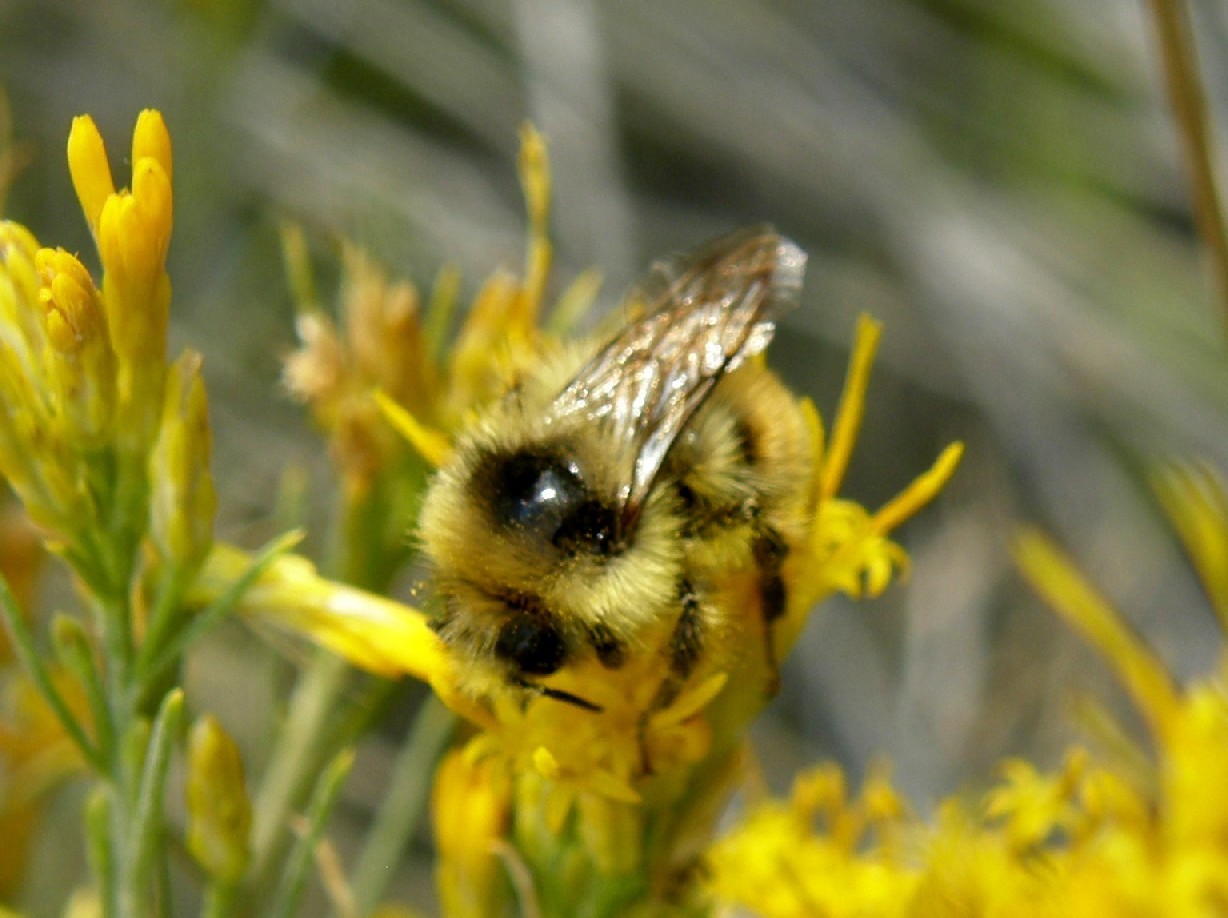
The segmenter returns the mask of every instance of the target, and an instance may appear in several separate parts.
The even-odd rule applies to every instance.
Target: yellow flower
[[[511,777],[504,761],[476,756],[464,750],[452,750],[437,767],[432,804],[438,853],[436,872],[437,884],[445,914],[466,918],[482,918],[500,913],[508,896],[500,862],[511,817]]]
[[[44,370],[49,381],[58,388],[54,395],[66,429],[66,435],[88,449],[104,446],[110,433],[115,402],[115,365],[100,298],[87,271],[75,257],[62,250],[41,249],[36,255],[35,265],[41,280],[39,298],[45,312],[44,319],[49,347],[45,349]]]
[[[931,468],[911,483],[906,489],[873,514],[855,503],[836,496],[853,450],[863,414],[870,373],[881,332],[881,324],[863,315],[859,320],[845,386],[826,447],[823,427],[812,406],[805,407],[812,423],[816,461],[812,487],[815,505],[808,550],[790,561],[792,576],[789,612],[777,642],[786,649],[815,604],[833,592],[843,592],[852,597],[877,596],[884,591],[897,571],[907,571],[907,556],[901,547],[887,539],[888,534],[936,496],[951,478],[962,454],[962,443],[948,445]]]
[[[760,915],[1059,916],[1204,916],[1228,913],[1228,792],[1216,777],[1228,771],[1228,661],[1209,678],[1179,687],[1156,656],[1052,543],[1034,532],[1023,532],[1015,544],[1017,563],[1038,591],[1099,650],[1131,694],[1150,728],[1155,761],[1148,774],[1140,774],[1141,751],[1100,763],[1087,751],[1075,749],[1055,773],[1018,760],[1004,763],[1001,780],[972,807],[956,797],[942,802],[933,821],[917,821],[896,805],[888,786],[850,806],[844,803],[839,772],[830,766],[800,778],[789,805],[771,802],[756,807],[708,853],[709,887],[718,903],[745,907]],[[1228,540],[1228,515],[1222,512],[1223,483],[1207,470],[1179,466],[1156,474],[1162,500],[1212,595],[1217,571],[1207,549]],[[870,797],[885,799],[885,818],[874,838],[865,831]]]
[[[171,287],[165,264],[172,226],[171,143],[164,121],[156,110],[142,111],[132,135],[132,189],[116,191],[103,141],[93,121],[87,115],[74,119],[68,142],[69,168],[82,209],[96,241],[103,270],[102,296],[111,343],[117,358],[117,383],[121,417],[118,427],[119,443],[124,450],[142,454],[155,434],[161,404]]]
[[[803,918],[807,916],[883,916],[907,914],[906,905],[920,874],[877,848],[867,857],[860,852],[877,836],[892,834],[904,814],[894,805],[896,797],[880,774],[870,777],[856,800],[845,799],[842,776],[828,765],[798,775],[788,803],[769,801],[753,806],[736,829],[713,845],[706,857],[707,887],[720,903],[748,907],[764,918]]]
[[[1049,841],[1058,831],[1070,831],[1075,821],[1075,795],[1086,768],[1086,753],[1078,752],[1068,756],[1065,769],[1057,775],[1040,774],[1031,763],[1021,760],[1010,760],[1002,764],[1003,783],[991,791],[986,798],[986,815],[991,819],[1003,819],[1007,837],[1015,849],[1026,852]]]
[[[342,251],[341,330],[312,302],[301,302],[297,327],[302,347],[285,361],[284,380],[291,393],[311,405],[317,422],[330,435],[333,458],[349,489],[363,490],[405,445],[387,427],[371,394],[379,389],[422,413],[433,409],[437,372],[426,346],[418,291],[407,281],[391,282],[369,257],[348,244]],[[289,260],[299,273],[309,271],[301,233],[290,227],[283,234]]]
[[[0,471],[25,504],[30,516],[40,525],[58,533],[78,526],[93,516],[89,451],[97,450],[100,423],[104,424],[110,409],[107,380],[88,377],[86,371],[106,362],[105,328],[88,317],[98,311],[97,294],[84,268],[69,255],[40,249],[31,233],[16,223],[0,222],[0,338],[5,346],[0,349]]]
[[[441,643],[428,626],[425,616],[395,601],[323,578],[308,559],[288,554],[277,558],[240,600],[240,610],[258,611],[264,622],[305,634],[360,667],[383,677],[407,674],[428,681],[447,670]],[[239,549],[223,544],[215,546],[188,596],[188,602],[209,602],[241,578],[252,559]]]
[[[544,141],[528,126],[522,130],[521,175],[531,226],[523,279],[498,271],[483,284],[446,353],[442,341],[455,309],[458,278],[454,270],[443,270],[424,309],[421,295],[409,281],[393,281],[363,253],[351,245],[343,246],[339,323],[334,323],[317,304],[302,232],[291,226],[282,233],[287,265],[299,304],[298,333],[302,346],[285,361],[284,381],[291,392],[311,406],[317,422],[330,436],[334,461],[352,490],[368,488],[374,476],[394,462],[408,443],[431,467],[445,459],[451,432],[466,420],[475,407],[489,402],[505,385],[505,368],[538,346],[544,285],[552,257],[546,231],[549,202],[549,180]],[[559,301],[572,318],[588,306],[595,291],[590,274],[583,276]]]
[[[80,116],[73,121],[68,144],[69,168],[81,206],[98,246],[102,262],[111,336],[121,361],[131,364],[139,359],[159,361],[164,359],[170,288],[164,265],[171,234],[171,140],[160,112],[147,109],[140,114],[132,137],[132,189],[116,191],[102,138],[90,116]]]
[[[116,191],[101,136],[89,117],[75,118],[68,142],[69,165],[75,188],[98,247],[103,270],[101,289],[76,257],[60,249],[42,249],[27,228],[0,221],[0,360],[0,469],[31,515],[88,582],[109,596],[128,590],[128,572],[115,567],[116,557],[128,556],[148,526],[148,454],[162,423],[167,317],[171,290],[164,264],[171,231],[170,141],[160,114],[145,110],[138,119],[132,140],[133,190]],[[194,470],[197,483],[187,504],[176,509],[181,536],[193,529],[194,550],[181,539],[175,549],[203,555],[212,518],[204,465]],[[157,513],[160,536],[170,536],[166,501]],[[164,472],[170,439],[154,464]],[[204,396],[198,389],[186,405],[200,405]],[[200,444],[202,427],[198,422],[193,437]],[[191,458],[199,463],[204,457],[197,448]],[[172,410],[167,423],[178,423]],[[101,546],[112,541],[115,552]]]

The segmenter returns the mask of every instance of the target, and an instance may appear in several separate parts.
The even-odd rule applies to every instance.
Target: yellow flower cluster
[[[171,233],[171,143],[160,113],[146,110],[137,121],[132,144],[132,189],[116,191],[100,133],[88,116],[74,120],[67,153],[73,182],[97,246],[103,269],[101,290],[77,257],[61,249],[41,248],[32,234],[18,223],[0,222],[0,408],[0,472],[19,496],[32,519],[46,530],[86,579],[112,594],[127,587],[117,555],[124,555],[149,525],[147,480],[153,479],[153,535],[164,556],[187,568],[201,561],[210,544],[214,499],[207,461],[210,447],[198,357],[185,355],[174,370],[166,406],[166,331],[171,290],[164,264]],[[115,542],[111,550],[97,543],[100,535]]]
[[[1044,773],[1020,759],[1003,764],[1000,781],[971,806],[955,798],[942,804],[932,822],[921,822],[904,808],[881,776],[871,776],[858,799],[846,800],[840,771],[828,765],[799,778],[789,801],[758,803],[708,854],[708,886],[716,901],[747,908],[764,917],[981,914],[1007,916],[1204,916],[1228,913],[1228,800],[1217,779],[1228,771],[1228,659],[1212,677],[1179,688],[1154,654],[1052,543],[1037,533],[1024,532],[1015,545],[1019,565],[1036,589],[1103,654],[1128,690],[1151,732],[1154,764],[1140,770],[1148,756],[1139,749],[1122,760],[1098,762],[1086,750],[1074,749],[1057,772]],[[1157,490],[1216,607],[1223,601],[1223,546],[1228,543],[1228,500],[1220,480],[1201,467],[1171,467],[1156,475]]]
[[[7,842],[0,870],[18,863],[23,841],[6,821],[29,806],[68,769],[87,763],[102,779],[91,801],[98,831],[90,835],[110,867],[121,863],[133,885],[142,885],[159,830],[162,779],[183,695],[167,682],[189,636],[189,611],[181,605],[182,593],[211,548],[215,497],[209,466],[211,438],[199,356],[189,352],[168,368],[165,342],[171,291],[165,264],[172,226],[171,141],[160,113],[143,111],[132,134],[132,189],[116,190],[100,132],[88,116],[74,119],[68,142],[69,171],[102,264],[99,286],[77,255],[40,246],[28,228],[0,220],[0,473],[19,499],[43,543],[72,566],[91,622],[60,614],[49,625],[54,658],[43,654],[34,635],[42,623],[24,613],[24,598],[0,583],[0,617],[25,673],[4,674],[5,698],[0,714],[0,820]],[[114,869],[99,879],[113,905],[121,898]],[[9,150],[0,150],[0,171],[13,165]]]

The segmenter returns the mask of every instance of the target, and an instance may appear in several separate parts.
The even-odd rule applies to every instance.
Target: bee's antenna
[[[602,707],[581,697],[562,690],[552,688],[524,680],[517,680],[518,686],[542,696],[578,707],[598,714],[603,711]]]

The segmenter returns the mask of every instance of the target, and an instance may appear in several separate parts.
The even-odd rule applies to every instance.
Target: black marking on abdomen
[[[739,445],[739,452],[743,462],[750,468],[754,468],[760,460],[760,453],[757,434],[744,416],[740,416],[735,420],[734,433]]]
[[[760,585],[762,613],[765,622],[770,623],[781,617],[785,611],[787,599],[785,586],[781,574],[781,569],[788,552],[788,547],[779,533],[766,528],[753,544],[753,555],[760,572]]]
[[[781,571],[789,547],[775,530],[765,528],[753,546],[753,555],[759,569],[761,610],[762,615],[765,662],[768,673],[766,691],[767,697],[774,697],[779,691],[779,666],[775,648],[773,623],[784,615],[787,607],[787,592]]]
[[[518,613],[500,624],[494,647],[495,656],[513,666],[521,674],[535,676],[549,675],[558,671],[566,660],[567,650],[562,632],[553,616],[528,613]]]

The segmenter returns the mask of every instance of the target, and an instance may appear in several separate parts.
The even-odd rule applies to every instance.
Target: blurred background
[[[554,181],[555,293],[586,266],[603,270],[606,309],[653,258],[749,223],[771,221],[811,256],[801,308],[783,322],[771,360],[830,417],[838,396],[857,314],[866,311],[886,323],[883,345],[845,492],[873,509],[903,487],[953,439],[968,444],[962,467],[941,500],[899,533],[914,562],[911,579],[871,604],[830,601],[815,617],[786,668],[783,692],[756,731],[765,774],[778,789],[800,765],[831,756],[856,777],[879,755],[917,807],[986,780],[1001,756],[1021,754],[1051,765],[1077,733],[1071,706],[1082,695],[1122,702],[1105,666],[1032,597],[1011,567],[1007,541],[1019,523],[1039,524],[1064,544],[1182,677],[1209,671],[1221,648],[1213,618],[1147,486],[1147,471],[1165,458],[1196,458],[1228,470],[1224,311],[1193,227],[1186,176],[1146,4],[1103,0],[630,0],[600,4],[586,0],[0,0],[0,81],[30,162],[11,187],[4,214],[27,224],[47,243],[93,255],[62,152],[72,115],[90,112],[107,138],[117,173],[138,110],[161,108],[175,141],[172,353],[189,344],[204,352],[215,436],[220,536],[253,548],[275,530],[275,498],[287,469],[304,470],[313,548],[322,550],[336,496],[318,435],[279,383],[280,360],[296,343],[277,227],[286,218],[303,224],[326,265],[336,239],[356,240],[392,272],[427,286],[445,262],[459,266],[466,295],[495,267],[520,268],[525,214],[515,169],[518,125],[528,118],[548,137]],[[189,676],[260,767],[262,712],[276,711],[288,678],[263,662],[266,651],[237,628],[220,631]],[[1221,4],[1191,4],[1203,72],[1217,126],[1227,125],[1228,17]],[[366,744],[338,825],[370,816],[405,724],[394,713],[386,737]],[[409,902],[430,903],[430,881],[410,869],[396,893]]]

